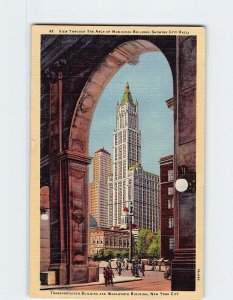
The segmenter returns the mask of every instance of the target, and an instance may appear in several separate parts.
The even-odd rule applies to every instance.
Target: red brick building
[[[114,229],[107,229],[99,228],[94,231],[90,233],[90,255],[92,255],[104,249],[119,250],[128,250],[129,246],[129,234],[128,230],[122,230],[118,228]]]
[[[161,257],[168,259],[173,259],[174,239],[174,191],[173,168],[173,155],[169,155],[160,159],[160,185],[161,217]]]

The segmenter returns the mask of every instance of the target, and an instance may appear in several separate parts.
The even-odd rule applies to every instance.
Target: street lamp
[[[134,214],[134,208],[132,202],[133,201],[129,201],[129,214],[128,212],[129,220],[129,234],[130,232],[129,241],[129,260],[131,263],[133,252],[133,248],[132,231],[132,218]]]
[[[46,221],[50,218],[49,217],[47,213],[48,208],[42,207],[40,209],[41,219],[42,221]]]

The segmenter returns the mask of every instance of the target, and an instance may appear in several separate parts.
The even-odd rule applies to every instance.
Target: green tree
[[[104,249],[103,251],[103,255],[102,259],[104,260],[108,260],[114,258],[114,252],[110,249]]]
[[[96,253],[92,255],[91,254],[91,258],[95,261],[98,261],[99,259],[99,255],[100,254]]]
[[[129,251],[127,250],[121,250],[121,257],[126,258],[129,256]]]
[[[160,257],[161,241],[161,232],[159,229],[156,234],[154,236],[149,247],[147,252],[148,256],[152,258],[154,257],[158,258]]]
[[[153,238],[154,240],[155,233],[145,228],[141,228],[138,234],[138,236],[135,242],[135,255],[138,257],[146,257],[148,253],[147,253],[151,243],[152,243]]]

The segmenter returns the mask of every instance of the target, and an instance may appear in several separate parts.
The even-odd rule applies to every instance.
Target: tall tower
[[[127,82],[121,101],[117,103],[116,112],[116,128],[113,135],[113,175],[112,179],[113,183],[112,203],[109,203],[109,214],[112,215],[114,226],[119,226],[121,223],[121,215],[123,208],[129,206],[128,183],[128,169],[141,161],[141,133],[138,127],[138,102],[133,100],[128,83]],[[111,210],[111,205],[112,207],[112,213]]]
[[[116,128],[113,135],[113,174],[108,179],[108,226],[121,226],[121,216],[123,221],[124,217],[122,214],[125,208],[129,208],[132,204],[134,211],[132,214],[132,223],[140,227],[146,228],[156,232],[160,226],[159,221],[159,176],[148,172],[144,171],[141,162],[141,133],[138,124],[138,104],[136,100],[134,103],[129,87],[128,82],[125,87],[124,93],[121,101],[117,103],[116,112]]]
[[[108,209],[107,205],[108,201],[108,177],[110,176],[112,167],[111,165],[112,163],[110,153],[103,148],[95,152],[93,169],[94,175],[93,181],[90,185],[90,199],[91,215],[96,219],[98,227],[108,227]]]

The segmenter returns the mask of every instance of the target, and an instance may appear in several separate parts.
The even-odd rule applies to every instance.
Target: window
[[[168,209],[170,209],[174,208],[174,199],[169,199],[168,202]]]
[[[168,170],[168,181],[173,181],[173,170]]]
[[[174,191],[174,188],[173,187],[169,187],[168,190],[168,195],[173,195]]]
[[[170,217],[168,221],[168,226],[169,228],[173,228],[174,226],[174,218],[172,217]]]
[[[170,250],[174,249],[175,245],[175,241],[174,238],[170,238],[169,241],[169,248]]]

